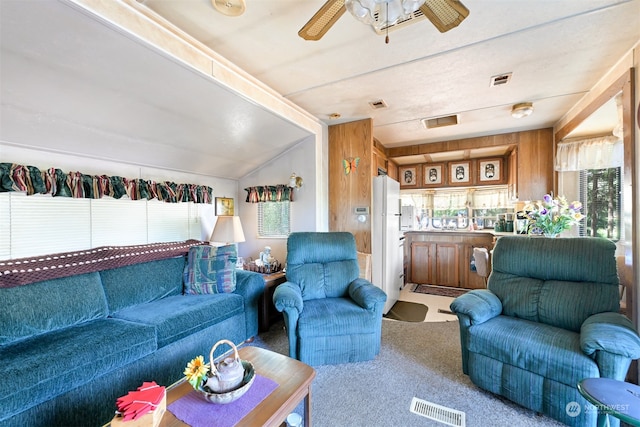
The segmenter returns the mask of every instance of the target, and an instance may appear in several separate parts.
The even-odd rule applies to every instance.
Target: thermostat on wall
[[[366,207],[355,207],[354,209],[354,213],[357,215],[368,215],[369,213],[369,208],[368,206]]]

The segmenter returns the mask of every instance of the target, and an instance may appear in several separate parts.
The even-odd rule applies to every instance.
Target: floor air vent
[[[465,413],[416,398],[412,399],[410,410],[411,412],[442,423],[450,426],[461,427],[465,427]]]

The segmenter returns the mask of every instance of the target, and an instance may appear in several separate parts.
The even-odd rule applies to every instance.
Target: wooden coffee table
[[[304,427],[311,427],[311,385],[316,374],[313,368],[299,361],[277,353],[257,347],[245,346],[238,350],[241,359],[251,361],[257,373],[276,382],[279,386],[239,422],[238,426],[281,426],[286,418],[304,398]],[[190,384],[183,380],[167,388],[167,406],[193,390]],[[181,427],[186,425],[167,410],[161,422],[159,427]]]

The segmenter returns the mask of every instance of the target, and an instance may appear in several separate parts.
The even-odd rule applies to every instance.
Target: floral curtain
[[[293,192],[291,188],[286,185],[276,185],[274,186],[257,186],[245,188],[247,195],[246,202],[251,203],[268,202],[293,201]]]
[[[141,179],[130,179],[118,176],[94,175],[87,175],[80,172],[64,172],[56,168],[51,168],[43,171],[33,166],[26,166],[9,163],[0,163],[0,192],[21,191],[25,192],[29,195],[36,194],[49,194],[56,196],[79,198],[100,198],[104,195],[119,199],[127,194],[132,200],[155,199],[171,203],[180,202],[211,203],[213,191],[211,187],[192,184],[178,184],[171,182],[158,182]]]
[[[572,171],[576,171],[588,169],[602,169],[615,167],[619,167],[623,165],[624,150],[622,140],[616,136],[605,136],[601,137],[563,141],[558,143],[557,148],[555,170],[561,172]]]

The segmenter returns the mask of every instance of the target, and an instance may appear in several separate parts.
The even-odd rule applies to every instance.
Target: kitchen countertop
[[[523,234],[516,234],[512,232],[496,232],[492,229],[470,230],[461,229],[457,230],[437,230],[404,230],[403,232],[404,234],[415,233],[421,233],[444,234],[451,234],[462,235],[466,234],[471,235],[487,234],[499,237],[504,236],[521,236],[525,237],[529,235]]]

